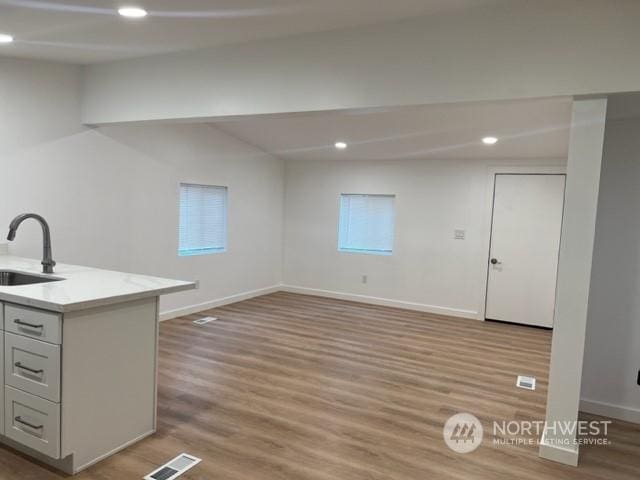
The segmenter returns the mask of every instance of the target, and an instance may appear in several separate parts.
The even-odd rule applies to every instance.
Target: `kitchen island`
[[[0,271],[8,278],[37,277],[42,283],[0,285],[0,438],[1,442],[65,472],[73,475],[156,431],[156,398],[158,315],[159,296],[196,288],[196,283],[62,264],[57,265],[54,274],[41,274],[41,261],[0,254]]]

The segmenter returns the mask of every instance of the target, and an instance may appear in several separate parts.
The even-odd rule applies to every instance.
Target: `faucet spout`
[[[52,257],[52,253],[50,231],[48,224],[42,216],[32,213],[25,213],[14,218],[10,224],[9,228],[9,232],[7,236],[7,240],[12,241],[14,240],[18,228],[23,221],[29,218],[32,218],[40,223],[43,234],[43,257],[42,261],[43,269],[43,273],[50,274],[54,273],[53,268],[56,264]]]

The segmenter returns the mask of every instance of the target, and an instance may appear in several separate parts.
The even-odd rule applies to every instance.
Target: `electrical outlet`
[[[466,234],[465,230],[461,229],[457,229],[455,230],[454,231],[454,239],[459,240],[464,240],[466,235]]]
[[[362,275],[362,282],[363,284],[367,284],[368,280],[368,276],[366,275]]]

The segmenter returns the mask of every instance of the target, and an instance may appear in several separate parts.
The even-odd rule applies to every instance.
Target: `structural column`
[[[555,313],[546,419],[547,426],[540,449],[540,457],[575,466],[578,462],[579,447],[576,443],[575,431],[568,432],[554,427],[578,420],[584,347],[587,317],[600,176],[602,160],[607,99],[603,98],[574,99],[568,158],[564,215],[559,259]]]

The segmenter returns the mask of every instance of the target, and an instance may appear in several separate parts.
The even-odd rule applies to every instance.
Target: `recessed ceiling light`
[[[347,148],[347,143],[346,143],[342,141],[339,141],[335,143],[335,148],[339,150],[343,150]]]
[[[142,18],[147,16],[147,11],[141,8],[137,7],[122,7],[117,11],[121,16],[129,18]]]
[[[0,34],[0,44],[5,44],[12,43],[14,40],[13,36],[6,34]]]
[[[495,137],[488,136],[490,137],[484,137],[482,140],[482,142],[486,145],[493,145],[497,143],[498,141],[499,140]]]

